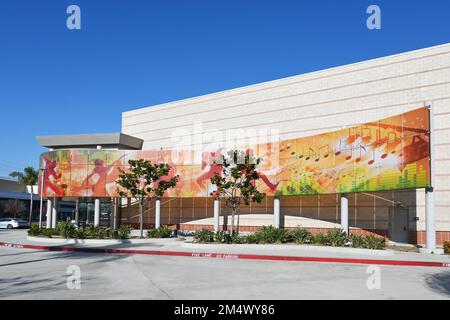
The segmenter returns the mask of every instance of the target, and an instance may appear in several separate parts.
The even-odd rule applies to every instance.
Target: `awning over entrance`
[[[40,136],[36,137],[37,141],[44,147],[52,149],[91,148],[96,148],[100,146],[104,149],[134,150],[142,150],[143,140],[138,138],[121,133],[102,133],[100,134],[92,134],[70,135],[44,136]]]

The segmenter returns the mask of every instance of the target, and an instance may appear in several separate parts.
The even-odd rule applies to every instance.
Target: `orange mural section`
[[[252,152],[263,160],[257,169],[260,176],[258,183],[261,190],[269,195],[303,195],[326,194],[424,188],[430,185],[429,109],[425,107],[382,120],[319,135],[241,148]],[[176,187],[166,192],[167,197],[207,197],[215,188],[209,181],[215,172],[220,173],[222,168],[212,160],[220,158],[221,149],[210,152],[192,150],[174,151],[168,150],[128,151],[73,149],[48,152],[41,155],[41,168],[45,168],[39,179],[44,178],[44,197],[118,197],[116,182],[121,170],[128,170],[128,160],[145,159],[158,163],[164,162],[170,164],[172,168],[167,179],[179,174],[180,179]]]

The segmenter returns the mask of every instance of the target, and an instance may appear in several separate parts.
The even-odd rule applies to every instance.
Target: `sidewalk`
[[[391,250],[373,250],[346,248],[321,247],[304,245],[255,245],[245,244],[241,245],[207,244],[196,244],[178,239],[148,239],[143,242],[137,243],[103,244],[68,244],[62,245],[49,242],[38,242],[27,240],[26,230],[14,230],[10,231],[0,231],[0,246],[6,247],[10,244],[27,249],[58,251],[107,253],[112,254],[133,254],[156,255],[214,258],[227,259],[277,260],[290,261],[341,263],[378,264],[393,265],[441,267],[450,268],[450,255],[437,255],[421,253],[399,252]]]

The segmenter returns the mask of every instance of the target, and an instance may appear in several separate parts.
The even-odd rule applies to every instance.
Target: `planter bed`
[[[395,254],[395,250],[385,249],[380,249],[380,250],[360,248],[346,247],[338,247],[314,245],[289,243],[283,244],[230,244],[216,243],[184,242],[181,247],[196,249],[218,249],[229,248],[230,251],[237,249],[258,249],[271,251],[288,250],[310,251],[317,252],[324,252],[348,254],[372,255],[383,256],[392,256]]]
[[[28,236],[27,240],[31,241],[44,243],[63,244],[88,244],[99,245],[103,244],[107,245],[122,244],[143,244],[176,242],[183,241],[179,238],[163,238],[159,239],[157,238],[153,239],[147,238],[142,239],[140,238],[118,239],[75,239],[71,238],[67,239],[60,237],[54,237],[50,238],[46,237],[42,237]]]

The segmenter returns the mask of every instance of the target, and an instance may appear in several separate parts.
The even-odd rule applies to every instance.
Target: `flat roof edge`
[[[133,136],[122,133],[102,133],[98,134],[89,134],[57,135],[35,136],[40,145],[47,148],[75,147],[98,146],[96,145],[107,146],[128,147],[131,149],[141,149],[143,144],[143,140]]]

